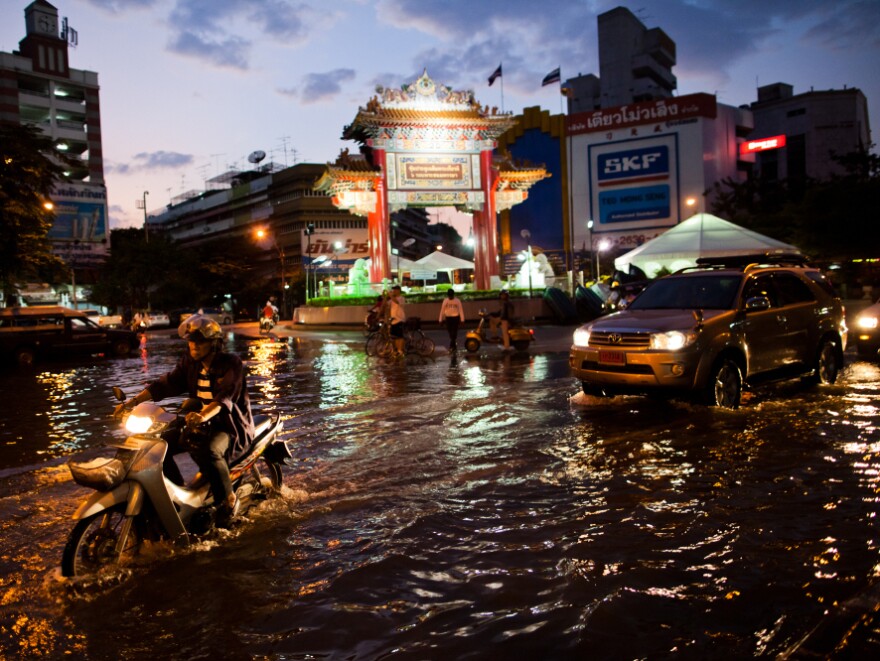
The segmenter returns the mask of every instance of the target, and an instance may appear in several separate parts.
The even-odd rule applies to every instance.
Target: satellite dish
[[[251,163],[256,164],[262,161],[266,156],[266,152],[259,150],[253,152],[249,155],[247,160]]]

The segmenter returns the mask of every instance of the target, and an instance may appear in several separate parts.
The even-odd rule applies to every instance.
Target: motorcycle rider
[[[170,480],[180,476],[172,455],[184,451],[189,451],[202,473],[208,477],[217,511],[218,525],[225,526],[237,515],[238,501],[231,484],[228,461],[234,460],[249,448],[254,438],[254,424],[246,384],[246,372],[239,356],[221,351],[222,330],[218,322],[197,314],[183,320],[178,329],[179,336],[187,341],[188,352],[182,355],[172,370],[148,386],[139,394],[116,407],[116,415],[146,400],[159,400],[184,393],[201,401],[203,405],[201,410],[187,413],[185,420],[188,437],[186,447],[177,439],[169,439],[169,449],[166,461]]]
[[[490,319],[490,334],[489,341],[497,341],[496,337],[499,325],[500,327],[501,339],[503,343],[503,351],[511,351],[509,332],[509,327],[514,314],[513,304],[510,301],[509,293],[504,289],[499,293],[500,307],[498,311],[491,314]]]

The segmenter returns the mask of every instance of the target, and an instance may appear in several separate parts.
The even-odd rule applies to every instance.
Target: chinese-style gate
[[[390,277],[390,213],[408,207],[453,207],[473,214],[475,285],[478,289],[489,289],[492,275],[498,275],[496,212],[525,200],[532,184],[548,176],[543,168],[517,168],[507,159],[499,164],[492,161],[497,137],[517,123],[511,115],[479,107],[470,91],[457,91],[435,83],[425,72],[416,81],[399,89],[377,89],[378,94],[359,110],[353,122],[344,129],[342,138],[359,142],[361,156],[351,156],[346,149],[315,185],[315,189],[332,196],[335,207],[368,217],[368,231],[371,262],[370,278],[375,284]]]

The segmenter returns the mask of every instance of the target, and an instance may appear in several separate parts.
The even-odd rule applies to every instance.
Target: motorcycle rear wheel
[[[69,537],[63,552],[61,568],[63,577],[80,577],[95,574],[105,567],[112,566],[124,566],[140,551],[141,537],[135,525],[131,525],[125,540],[122,552],[117,554],[116,547],[125,519],[125,502],[106,510],[99,512],[77,522]]]

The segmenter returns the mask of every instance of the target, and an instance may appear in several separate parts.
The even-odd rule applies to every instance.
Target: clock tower
[[[57,38],[59,37],[58,23],[58,9],[44,0],[37,0],[25,9],[26,33],[29,36],[33,34],[38,35]]]
[[[32,60],[34,71],[56,76],[69,77],[68,58],[68,41],[59,35],[58,9],[45,0],[36,0],[25,8],[26,36],[20,41],[19,46],[21,52]]]

